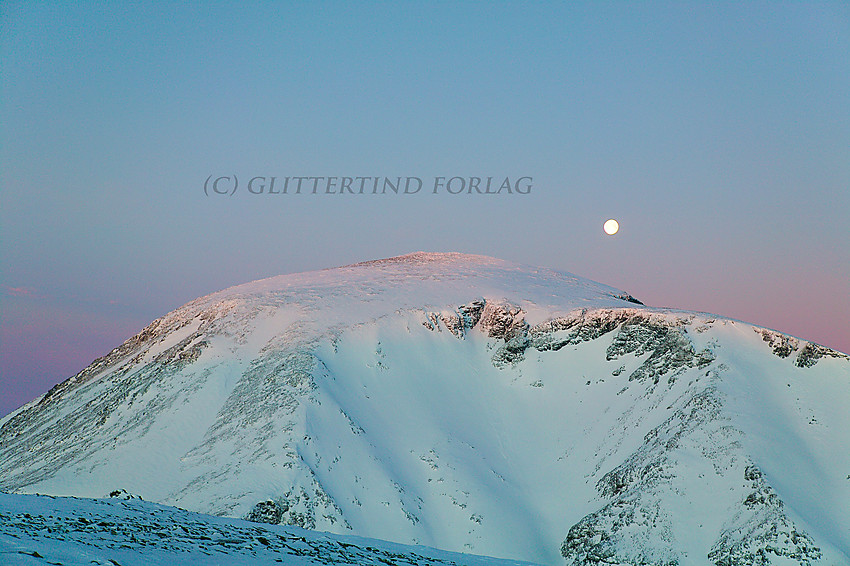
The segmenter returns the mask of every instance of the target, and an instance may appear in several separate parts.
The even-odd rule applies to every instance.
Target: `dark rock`
[[[784,511],[784,505],[765,479],[761,471],[755,465],[750,465],[745,468],[744,478],[750,485],[750,491],[744,499],[742,507],[724,527],[723,531],[709,553],[708,558],[717,566],[737,566],[741,565],[770,566],[774,561],[772,557],[794,562],[802,566],[808,566],[822,557],[821,551],[807,534],[798,530]]]
[[[846,355],[820,345],[815,343],[809,342],[802,348],[795,361],[795,365],[799,367],[811,367],[815,365],[820,358],[827,357],[843,358],[848,359]]]
[[[615,297],[623,300],[628,302],[640,305],[644,305],[645,304],[632,296],[628,293],[621,293],[623,294],[615,295]]]
[[[246,515],[245,519],[253,522],[273,524],[280,524],[284,513],[289,507],[274,500],[268,500],[257,503],[251,511]]]

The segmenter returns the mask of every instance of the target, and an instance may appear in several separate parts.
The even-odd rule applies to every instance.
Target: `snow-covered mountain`
[[[200,512],[549,564],[850,565],[850,360],[846,355],[776,332],[716,316],[646,307],[624,292],[564,273],[480,256],[420,253],[315,272],[280,276],[235,287],[196,300],[159,319],[91,366],[0,421],[0,490],[97,498],[122,489],[148,500]]]

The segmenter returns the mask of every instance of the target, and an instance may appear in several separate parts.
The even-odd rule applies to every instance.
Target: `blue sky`
[[[342,3],[23,3],[11,1],[0,5],[0,260],[0,414],[4,414],[85,366],[160,315],[198,296],[253,279],[423,250],[478,253],[562,269],[625,289],[649,304],[708,311],[764,325],[850,352],[850,6],[845,2],[745,3]],[[529,195],[279,195],[204,196],[206,177],[236,174],[244,182],[254,176],[417,176],[429,183],[437,176],[534,178]],[[620,220],[621,232],[610,238],[600,228],[609,216]]]

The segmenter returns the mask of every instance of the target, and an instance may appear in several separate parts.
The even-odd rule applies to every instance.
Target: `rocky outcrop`
[[[640,504],[638,496],[634,496],[615,502],[602,513],[590,515],[571,528],[562,547],[562,553],[568,564],[576,566],[607,566],[616,564],[622,566],[677,566],[680,562],[673,549],[673,540],[670,520],[662,512],[658,504],[648,506]]]
[[[643,445],[622,463],[606,474],[597,483],[596,488],[601,498],[608,501],[599,510],[586,516],[570,529],[561,548],[562,554],[570,566],[613,564],[633,566],[655,564],[670,566],[679,564],[681,558],[676,551],[671,521],[672,515],[661,494],[670,490],[670,482],[678,474],[688,472],[677,467],[675,453],[693,448],[694,432],[698,430],[714,444],[727,444],[733,440],[723,428],[720,419],[720,404],[716,390],[709,388],[694,397],[662,424],[646,435]]]
[[[717,566],[738,566],[742,565],[769,566],[777,559],[805,566],[812,564],[822,556],[821,550],[816,546],[810,536],[803,532],[799,531],[784,511],[784,504],[766,481],[760,470],[755,465],[749,465],[744,472],[744,479],[748,486],[748,492],[730,520],[724,526],[722,532],[708,555],[709,560]]]
[[[628,293],[621,293],[614,296],[615,297],[628,302],[640,305],[644,305],[645,304]]]
[[[842,359],[850,359],[847,355],[814,343],[808,342],[800,351],[795,361],[795,365],[799,367],[813,367],[822,357],[830,357]]]
[[[708,349],[697,351],[681,326],[673,324],[653,321],[651,317],[633,317],[623,323],[607,351],[606,356],[607,360],[615,360],[624,355],[631,354],[642,356],[649,353],[649,357],[630,375],[629,380],[650,380],[657,385],[662,376],[688,368],[703,368],[712,362],[716,356]]]
[[[254,522],[272,524],[280,524],[282,520],[284,512],[288,511],[288,507],[283,505],[277,501],[273,500],[267,500],[257,503],[245,517],[246,520]]]
[[[458,338],[462,339],[466,334],[466,332],[476,326],[481,318],[485,306],[485,302],[482,298],[460,306],[456,310],[452,311],[436,313],[426,313],[426,318],[423,325],[430,330],[441,331],[441,325]]]
[[[300,527],[306,529],[315,529],[317,517],[322,517],[332,524],[340,522],[346,530],[351,530],[350,526],[342,517],[342,512],[331,498],[313,478],[312,487],[309,491],[303,487],[290,489],[277,498],[258,502],[244,518],[249,521],[273,524],[280,524]]]
[[[809,535],[799,530],[785,512],[784,505],[756,466],[747,463],[738,441],[742,433],[730,427],[722,412],[722,400],[717,390],[710,386],[695,396],[665,422],[646,435],[643,445],[621,464],[603,476],[596,485],[600,498],[607,502],[597,511],[586,516],[570,529],[562,546],[562,554],[570,566],[596,566],[614,564],[632,566],[662,564],[668,566],[691,563],[682,552],[673,535],[672,520],[674,513],[669,498],[662,497],[664,493],[682,493],[676,483],[678,478],[707,473],[690,469],[686,463],[699,454],[713,463],[713,474],[719,478],[728,478],[742,472],[746,484],[727,494],[717,493],[715,498],[728,501],[730,518],[722,527],[707,557],[715,566],[769,566],[773,564],[795,564],[809,566],[822,556]]]
[[[683,321],[661,317],[653,313],[631,309],[611,309],[581,310],[567,316],[559,317],[531,326],[525,320],[525,313],[518,305],[478,301],[473,302],[475,316],[469,316],[470,306],[460,306],[456,313],[427,313],[425,326],[432,330],[440,330],[440,323],[459,338],[476,325],[481,332],[501,342],[492,357],[494,366],[504,368],[517,364],[524,359],[526,351],[530,349],[542,352],[557,351],[564,347],[597,339],[611,332],[617,332],[606,352],[607,361],[615,360],[627,355],[650,356],[628,376],[630,381],[651,381],[656,385],[662,376],[671,375],[668,379],[671,383],[676,373],[684,369],[705,367],[716,358],[710,349],[697,350],[687,335]]]
[[[754,329],[772,349],[775,356],[782,358],[787,358],[796,351],[795,366],[800,367],[813,367],[821,358],[828,357],[843,359],[850,359],[847,355],[812,342],[801,341],[793,337],[774,331],[762,328],[754,328]]]

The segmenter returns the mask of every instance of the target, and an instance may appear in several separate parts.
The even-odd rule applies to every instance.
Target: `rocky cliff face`
[[[198,299],[163,317],[80,373],[0,422],[0,490],[99,497],[121,488],[153,501],[214,514],[554,564],[586,565],[609,564],[841,564],[850,562],[850,515],[840,502],[850,500],[850,443],[845,410],[850,404],[850,360],[843,354],[765,329],[702,314],[654,309],[637,304],[628,294],[566,274],[456,253],[415,255],[257,282]]]

